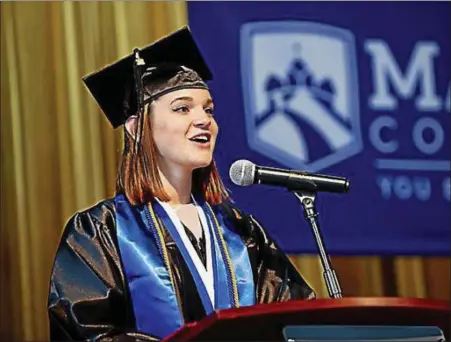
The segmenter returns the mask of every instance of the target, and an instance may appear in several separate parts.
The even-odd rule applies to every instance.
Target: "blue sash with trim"
[[[136,323],[137,331],[161,338],[164,338],[179,328],[183,326],[184,322],[175,291],[171,271],[168,266],[167,250],[161,235],[161,229],[166,229],[176,244],[189,269],[201,299],[207,315],[218,309],[223,309],[238,306],[246,306],[255,304],[255,286],[247,249],[239,235],[233,231],[233,227],[226,227],[224,216],[220,211],[213,211],[211,207],[201,199],[197,199],[207,218],[209,233],[210,231],[214,278],[215,303],[213,307],[206,289],[194,264],[174,224],[164,209],[157,201],[152,201],[150,211],[148,206],[132,206],[122,194],[115,197],[117,232],[119,249],[130,291]],[[155,216],[161,220],[163,227],[159,227],[155,220]]]

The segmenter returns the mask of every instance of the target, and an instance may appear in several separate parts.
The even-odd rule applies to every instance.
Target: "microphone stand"
[[[293,193],[300,201],[302,205],[305,219],[309,222],[313,231],[317,247],[319,251],[323,271],[323,275],[330,298],[342,298],[342,291],[335,271],[332,266],[329,256],[326,252],[325,247],[317,219],[318,213],[315,207],[316,191],[304,191],[294,190]]]

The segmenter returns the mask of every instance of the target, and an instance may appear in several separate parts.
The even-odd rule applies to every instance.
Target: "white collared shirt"
[[[206,288],[213,307],[215,302],[213,265],[211,243],[212,238],[208,223],[207,218],[203,210],[192,196],[195,207],[196,207],[205,238],[206,258],[206,268],[204,265],[200,257],[191,243],[180,219],[173,208],[168,203],[157,200],[166,212],[176,228],[188,252],[190,257],[198,272],[202,281]]]

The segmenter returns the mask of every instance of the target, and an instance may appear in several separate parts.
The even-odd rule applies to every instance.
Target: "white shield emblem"
[[[338,163],[361,151],[363,147],[360,129],[356,54],[353,34],[343,29],[316,23],[292,21],[280,22],[254,22],[243,25],[241,29],[241,69],[247,140],[250,148],[281,164],[291,168],[312,171],[317,171]]]

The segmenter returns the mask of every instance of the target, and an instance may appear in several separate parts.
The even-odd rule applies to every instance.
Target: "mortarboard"
[[[121,126],[127,120],[127,113],[137,113],[140,109],[138,105],[140,96],[136,94],[142,87],[142,79],[157,77],[161,80],[166,73],[168,78],[175,69],[186,68],[194,70],[203,81],[212,80],[212,73],[204,60],[196,43],[188,27],[184,27],[142,49],[137,49],[131,54],[95,72],[83,77],[83,81],[114,128]],[[184,88],[182,84],[169,89],[165,89],[164,93],[177,89]],[[137,72],[137,68],[143,68],[143,72]],[[141,60],[145,65],[139,65]],[[135,93],[131,97],[130,92]],[[128,111],[124,110],[128,105]]]

